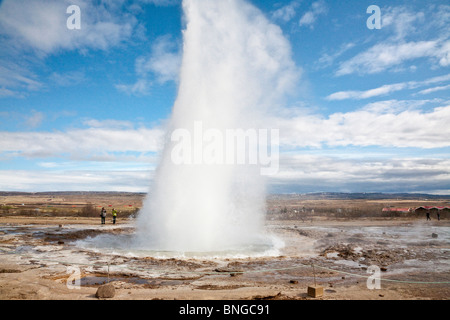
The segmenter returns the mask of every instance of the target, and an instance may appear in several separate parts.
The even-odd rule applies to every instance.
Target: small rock
[[[114,285],[110,284],[106,284],[99,287],[96,293],[96,297],[99,298],[113,298],[115,295],[115,289]]]
[[[0,269],[0,273],[20,273],[23,271],[12,269]]]
[[[290,280],[290,283],[293,284],[298,284],[298,281],[296,280]]]
[[[438,238],[438,234],[434,233],[432,233],[432,238]]]
[[[383,272],[386,272],[387,271],[387,267],[382,267],[379,269]]]
[[[58,241],[59,246],[60,245],[64,244],[64,241]]]

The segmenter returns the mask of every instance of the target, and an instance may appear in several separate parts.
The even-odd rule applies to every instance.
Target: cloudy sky
[[[148,191],[160,150],[164,127],[176,98],[182,51],[183,14],[180,0],[95,0],[2,0],[0,8],[0,190],[19,191]],[[290,43],[293,59],[301,75],[293,93],[285,99],[283,111],[274,117],[273,123],[280,131],[281,152],[279,173],[269,178],[270,191],[275,192],[420,192],[450,195],[450,6],[446,0],[388,1],[384,0],[318,1],[295,0],[291,1],[248,0],[272,23],[278,26]],[[66,24],[72,13],[66,9],[74,4],[80,7],[82,29],[69,29]],[[381,14],[381,28],[368,28],[367,21],[373,13],[366,11],[370,5],[379,6]]]

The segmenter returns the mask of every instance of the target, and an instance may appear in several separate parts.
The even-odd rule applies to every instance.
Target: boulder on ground
[[[96,297],[99,298],[113,298],[115,295],[115,289],[114,285],[110,284],[106,284],[99,287],[96,293]]]

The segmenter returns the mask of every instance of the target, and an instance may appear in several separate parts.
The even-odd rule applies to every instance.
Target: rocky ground
[[[134,233],[133,220],[121,221],[116,225],[101,226],[97,218],[54,218],[0,217],[0,300],[21,299],[98,299],[96,294],[99,287],[109,282],[115,289],[112,299],[215,300],[292,300],[315,299],[307,295],[307,287],[315,283],[324,288],[324,295],[316,299],[390,299],[423,299],[446,300],[450,295],[450,258],[450,221],[432,221],[400,219],[355,219],[351,220],[313,219],[307,221],[289,220],[273,220],[267,222],[266,230],[286,243],[277,255],[245,258],[239,257],[154,257],[125,251],[86,246],[86,240],[100,236],[114,238],[124,241]],[[374,278],[380,279],[380,289],[368,289],[377,283]]]

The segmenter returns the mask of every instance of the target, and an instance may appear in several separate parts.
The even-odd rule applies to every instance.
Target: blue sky
[[[148,191],[161,147],[160,139],[176,98],[182,51],[183,15],[180,0],[97,1],[79,0],[2,0],[0,8],[0,190],[23,191],[68,191],[73,190]],[[281,151],[279,174],[268,178],[271,192],[419,192],[450,194],[450,7],[446,1],[329,1],[283,1],[249,0],[270,22],[278,26],[291,45],[292,57],[302,76],[294,91],[285,101],[285,113],[278,116],[275,123],[280,129]],[[81,9],[81,30],[69,30],[66,25],[69,15],[65,10],[74,3]],[[369,29],[366,23],[371,14],[365,11],[371,4],[381,8],[381,29]]]

